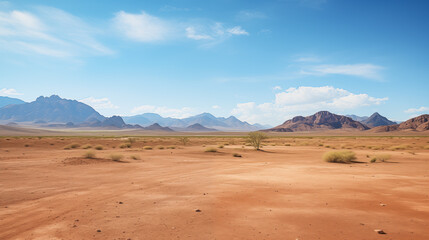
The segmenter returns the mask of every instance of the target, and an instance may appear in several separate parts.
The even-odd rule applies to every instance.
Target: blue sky
[[[276,125],[296,115],[309,115],[322,109],[341,114],[369,115],[376,111],[394,120],[403,120],[429,112],[429,26],[429,1],[359,1],[313,0],[240,1],[228,0],[206,1],[55,1],[17,1],[0,1],[0,95],[32,101],[39,96],[57,94],[64,98],[81,100],[105,115],[133,115],[146,112],[155,112],[162,115],[181,118],[204,112],[210,112],[217,116],[233,115],[248,122]]]

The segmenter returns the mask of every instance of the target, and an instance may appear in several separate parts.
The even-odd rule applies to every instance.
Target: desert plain
[[[285,136],[275,135],[264,141],[263,151],[256,151],[246,143],[246,136],[189,136],[185,145],[179,136],[92,137],[88,136],[16,136],[0,138],[0,239],[289,239],[293,240],[320,239],[406,239],[429,240],[429,136]],[[349,150],[356,153],[356,162],[348,164],[330,163],[321,160],[324,153],[337,150]],[[385,161],[370,162],[376,156],[389,156]],[[379,234],[374,230],[383,230],[385,234]],[[211,148],[217,151],[206,152]]]

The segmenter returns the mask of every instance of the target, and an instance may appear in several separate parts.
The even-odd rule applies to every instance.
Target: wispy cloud
[[[423,106],[419,108],[411,108],[404,111],[406,113],[414,113],[425,112],[429,112],[429,107],[425,107]]]
[[[153,42],[157,41],[166,40],[169,36],[171,34],[171,30],[167,21],[157,17],[148,14],[142,11],[141,13],[137,14],[128,13],[123,11],[119,11],[121,12],[116,13],[113,22],[114,26],[119,32],[123,34],[128,38],[132,40],[143,42]]]
[[[304,75],[313,75],[320,76],[332,74],[353,76],[362,77],[370,79],[374,79],[378,80],[381,78],[380,71],[384,68],[378,65],[370,64],[357,64],[339,65],[325,64],[327,65],[322,65],[303,67],[300,73]]]
[[[243,21],[247,21],[257,19],[263,19],[268,17],[263,13],[259,11],[251,10],[243,10],[239,12],[238,13],[236,16],[237,20]]]
[[[242,26],[235,26],[235,27],[227,29],[227,32],[231,33],[229,34],[238,35],[249,35],[249,33],[245,30],[240,27]]]
[[[98,99],[93,97],[89,97],[81,100],[79,101],[85,103],[97,110],[112,109],[118,109],[119,107],[115,105],[107,98],[100,98]]]
[[[270,124],[278,124],[298,114],[311,114],[317,111],[323,110],[340,111],[359,108],[367,106],[382,104],[388,100],[388,97],[376,98],[364,93],[353,93],[341,88],[335,88],[331,86],[317,87],[307,87],[303,86],[296,88],[290,88],[282,92],[275,94],[275,100],[272,102],[258,104],[254,102],[240,103],[232,110],[232,114],[234,114],[241,119],[253,123],[266,121],[266,119],[271,119]]]
[[[213,105],[212,108],[215,109],[219,109],[222,108],[218,105]]]
[[[168,117],[179,118],[179,119],[188,117],[196,114],[195,110],[194,109],[189,107],[177,108],[170,108],[162,106],[146,105],[141,105],[143,106],[134,107],[131,111],[132,114],[152,113],[156,113],[164,117]]]
[[[22,93],[18,93],[15,89],[11,88],[7,89],[9,88],[2,88],[4,89],[0,89],[0,95],[7,96],[14,96],[23,95]]]
[[[278,91],[282,90],[282,87],[278,86],[276,86],[272,88],[274,89],[272,90]]]
[[[212,37],[208,35],[204,34],[197,34],[195,28],[193,27],[187,27],[186,30],[186,36],[191,39],[198,40],[203,40],[212,39]]]
[[[14,10],[8,12],[0,11],[0,48],[4,51],[12,51],[24,54],[35,54],[56,57],[68,57],[90,55],[102,55],[111,54],[114,52],[99,42],[95,36],[100,31],[92,27],[79,18],[59,9],[48,7],[37,7],[33,12]]]

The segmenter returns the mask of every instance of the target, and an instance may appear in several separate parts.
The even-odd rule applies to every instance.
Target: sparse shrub
[[[429,145],[427,145],[422,148],[426,149],[429,149]]]
[[[140,156],[136,155],[131,155],[130,158],[134,160],[140,160],[141,159]]]
[[[226,144],[222,144],[226,146],[231,145],[228,143],[224,143]]]
[[[65,150],[74,149],[78,148],[79,146],[80,148],[80,145],[75,143],[71,144],[69,144],[64,147]]]
[[[127,139],[128,143],[131,145],[136,142],[136,138],[133,138],[131,137]]]
[[[143,149],[146,150],[151,150],[154,149],[150,146],[144,146]]]
[[[116,161],[121,161],[123,159],[123,155],[117,154],[111,154],[110,157],[111,160]]]
[[[373,157],[370,161],[371,163],[375,163],[377,159],[378,158]]]
[[[217,152],[217,149],[215,148],[208,148],[204,151],[207,152]]]
[[[379,154],[375,156],[371,159],[371,162],[375,162],[377,161],[381,162],[385,162],[391,158],[392,157],[388,154]]]
[[[189,141],[190,141],[188,137],[180,137],[179,140],[183,145],[187,145]]]
[[[175,149],[177,147],[173,146],[168,146],[167,149]]]
[[[261,132],[250,132],[248,135],[248,140],[249,144],[255,148],[256,150],[260,150],[262,143],[263,140],[268,138],[267,135]]]
[[[323,160],[327,162],[338,163],[349,163],[356,159],[355,153],[351,151],[332,151],[325,153],[323,156]]]
[[[25,144],[24,147],[29,147],[30,145],[29,144]]]
[[[82,149],[88,149],[92,148],[92,146],[88,144],[84,145],[83,144]]]
[[[102,145],[98,145],[94,147],[94,149],[99,150],[103,150],[104,147]]]
[[[317,145],[321,147],[325,145],[321,143]]]
[[[131,148],[131,144],[129,143],[123,143],[119,145],[119,148],[123,149],[126,148]]]
[[[83,156],[84,158],[93,159],[96,157],[96,156],[95,152],[91,151],[86,152]]]
[[[224,145],[219,145],[218,148],[224,148]]]
[[[288,144],[284,144],[284,146],[291,146],[291,144],[287,143]]]
[[[242,157],[242,155],[237,153],[235,153],[234,152],[233,157]]]
[[[397,150],[404,150],[410,147],[407,145],[400,145],[398,146],[394,146],[390,147],[390,150],[394,151]]]
[[[158,149],[163,150],[164,148],[164,146],[159,146]]]

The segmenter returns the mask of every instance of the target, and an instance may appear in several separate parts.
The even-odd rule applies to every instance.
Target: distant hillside
[[[185,131],[202,132],[209,132],[218,131],[218,130],[211,128],[204,127],[204,126],[198,123],[191,125],[187,127],[184,129]]]
[[[45,97],[41,96],[32,102],[15,105],[9,105],[0,109],[0,120],[4,120],[16,122],[34,122],[38,121],[64,123],[68,122],[79,123],[84,122],[90,119],[96,119],[102,122],[105,118],[91,107],[83,103],[73,100],[63,99],[56,95],[52,95],[51,97]]]
[[[348,129],[365,130],[370,129],[363,124],[348,117],[340,115],[333,114],[327,111],[321,111],[306,117],[298,116],[286,121],[282,124],[276,127],[267,130],[265,131],[285,132],[308,131],[320,130],[343,129]]]
[[[164,118],[158,114],[152,113],[146,113],[139,115],[126,117],[122,117],[126,123],[133,124],[139,124],[143,126],[147,126],[151,124],[157,123],[162,126],[173,128],[179,128],[184,129],[188,126],[195,124],[199,124],[205,127],[211,128],[224,131],[252,131],[256,130],[263,129],[262,125],[252,125],[246,122],[240,120],[233,116],[227,118],[221,117],[216,117],[209,113],[204,113],[186,118],[182,119],[170,118]]]
[[[168,127],[163,127],[158,124],[159,123],[154,123],[156,124],[153,124],[147,127],[144,127],[145,130],[158,131],[174,131]]]
[[[361,122],[371,128],[379,126],[383,126],[396,124],[398,123],[389,120],[385,117],[376,112],[375,113],[370,116],[370,117],[363,121]]]
[[[390,125],[386,126],[381,126],[371,129],[371,131],[376,132],[382,132],[399,131],[403,130],[407,131],[425,131],[429,130],[429,114],[425,114],[420,116],[419,116],[408,120],[399,124]]]
[[[8,105],[13,104],[20,104],[27,103],[21,100],[16,98],[12,98],[3,96],[0,96],[0,108],[1,108]]]

